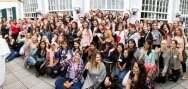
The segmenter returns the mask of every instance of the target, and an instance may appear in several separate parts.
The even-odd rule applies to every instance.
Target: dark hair
[[[93,41],[92,41],[90,45],[92,45],[96,47],[97,45],[97,43]]]
[[[73,46],[72,50],[75,51],[77,49]],[[79,44],[80,46],[80,42],[78,41],[73,41]],[[80,52],[80,47],[79,50]]]
[[[143,89],[145,85],[146,81],[147,74],[144,64],[140,62],[136,62],[138,63],[138,67],[140,71],[139,75],[139,79],[137,84],[136,87],[138,88],[142,88]]]
[[[176,46],[178,43],[179,42],[175,39],[171,40],[171,42],[175,42]]]
[[[146,40],[145,43],[148,43],[150,46],[148,51],[147,54],[148,55],[151,53],[152,49],[152,41],[150,40]]]
[[[160,28],[161,29],[163,29],[164,25],[166,25],[169,31],[168,35],[169,34],[170,35],[171,34],[170,30],[171,32],[169,24],[165,23],[163,23]],[[165,33],[166,33],[166,32],[165,31]]]
[[[77,22],[73,22],[71,23],[76,25],[76,29],[75,27],[76,31],[78,29],[78,25]],[[71,27],[73,30],[72,26],[71,24]]]
[[[78,51],[74,54],[77,54],[78,53],[82,59],[82,54],[84,54],[80,51]]]
[[[42,52],[42,48],[40,46],[43,42],[45,45],[43,54],[44,52],[46,56],[46,49],[47,45],[45,41],[40,41],[39,45],[38,46],[37,55],[39,58],[42,57],[41,50]]]
[[[136,43],[134,39],[130,39],[129,41],[128,39],[128,48],[131,48],[129,46],[129,42],[132,42],[134,45],[133,49],[132,49],[134,54],[135,50],[136,52],[137,46],[136,48]]]
[[[117,46],[117,47],[120,46],[122,47],[122,54],[124,50],[124,46],[123,43],[119,43]],[[116,49],[117,51],[117,48]]]
[[[118,46],[121,46],[122,48],[122,53],[121,53],[123,56],[124,49],[124,45],[121,43],[119,43],[113,52],[111,52],[109,59],[113,61],[117,61],[119,57],[119,53],[117,49]]]

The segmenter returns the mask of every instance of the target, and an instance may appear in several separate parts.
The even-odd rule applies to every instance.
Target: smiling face
[[[173,40],[171,43],[171,48],[173,49],[177,48],[177,45],[175,41]]]
[[[79,62],[81,57],[81,55],[77,52],[75,56],[74,62],[75,60],[75,62]]]
[[[101,61],[101,56],[102,55],[98,54],[96,56],[96,63],[102,62]]]
[[[121,53],[123,48],[119,45],[117,46],[117,50],[120,54]]]
[[[139,74],[140,72],[140,70],[137,62],[135,62],[133,68],[133,73],[135,74]]]
[[[41,50],[42,49],[45,49],[46,45],[43,41],[40,45]]]
[[[148,42],[145,42],[144,44],[144,48],[145,50],[149,50],[150,46]]]
[[[128,58],[128,50],[124,50],[124,58]]]
[[[133,49],[135,44],[131,41],[128,42],[128,47],[132,49],[132,47]]]
[[[74,48],[79,48],[79,44],[76,42],[74,42]]]

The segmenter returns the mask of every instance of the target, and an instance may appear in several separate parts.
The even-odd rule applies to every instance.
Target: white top
[[[115,34],[120,37],[121,37],[119,44],[120,43],[126,44],[125,43],[125,32],[123,31],[119,32],[121,31],[116,31]]]

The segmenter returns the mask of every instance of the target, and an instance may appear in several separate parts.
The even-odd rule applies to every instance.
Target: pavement
[[[6,73],[5,80],[4,84],[0,87],[0,89],[55,89],[55,80],[56,80],[61,77],[59,77],[53,79],[47,76],[40,76],[38,79],[35,75],[35,71],[34,67],[32,67],[28,69],[24,67],[23,58],[21,57],[19,57],[10,62],[6,63]],[[169,81],[165,82],[167,83],[161,84],[155,83],[155,89],[188,89],[188,78],[185,80],[181,80],[181,77],[176,83]],[[187,75],[188,77],[188,72]]]

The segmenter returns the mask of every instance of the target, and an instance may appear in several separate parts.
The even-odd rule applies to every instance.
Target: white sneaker
[[[186,78],[186,73],[183,73],[182,80],[185,80]]]

